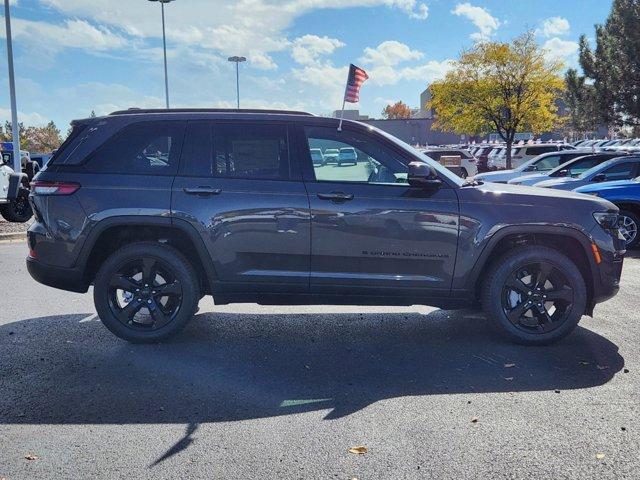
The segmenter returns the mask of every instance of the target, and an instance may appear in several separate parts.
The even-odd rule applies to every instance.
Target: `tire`
[[[574,330],[586,310],[587,296],[585,282],[577,266],[566,256],[554,249],[541,246],[528,246],[509,251],[498,259],[490,268],[482,288],[481,300],[484,311],[496,330],[513,342],[526,345],[546,345],[562,339]],[[542,282],[536,281],[542,278],[547,278]]]
[[[621,225],[624,229],[623,234],[626,240],[626,245],[629,249],[637,247],[640,242],[640,217],[636,214],[627,210],[620,210]]]
[[[33,212],[30,204],[28,200],[29,190],[23,187],[19,188],[18,196],[15,200],[5,204],[0,205],[0,214],[9,222],[20,223],[24,223],[31,219]]]
[[[116,336],[133,343],[156,343],[170,338],[183,329],[196,312],[201,295],[198,277],[193,267],[180,252],[170,246],[154,242],[141,242],[124,246],[109,256],[98,271],[94,283],[94,302],[97,313],[105,326]],[[164,291],[167,295],[161,296]]]

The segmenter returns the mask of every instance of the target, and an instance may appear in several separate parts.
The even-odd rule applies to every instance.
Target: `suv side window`
[[[288,129],[285,125],[262,124],[214,124],[214,164],[211,169],[214,176],[226,178],[259,179],[285,180],[290,178]]]
[[[562,159],[567,157],[557,155],[551,155],[544,158],[537,162],[536,161],[536,166],[538,171],[546,171],[551,170],[557,168],[560,164]]]
[[[116,173],[134,175],[175,175],[177,168],[184,131],[184,122],[170,121],[155,121],[151,122],[143,122],[130,125],[121,130],[108,140],[91,155],[87,163],[87,170],[98,173]]]
[[[316,181],[343,182],[354,182],[374,184],[408,184],[407,179],[408,168],[401,160],[399,156],[376,139],[353,131],[345,130],[338,132],[335,127],[305,127],[306,135],[309,149],[321,149],[325,159],[322,164],[313,164]],[[356,153],[357,160],[355,164],[340,165],[340,157],[333,154],[335,150],[339,151],[343,148],[353,148]]]
[[[605,176],[607,181],[624,180],[629,179],[634,177],[634,173],[636,169],[636,163],[622,163],[611,167],[602,172]]]

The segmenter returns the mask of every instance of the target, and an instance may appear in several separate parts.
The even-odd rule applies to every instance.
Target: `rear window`
[[[86,124],[76,124],[72,126],[71,131],[65,140],[62,144],[56,151],[51,158],[49,162],[51,165],[59,163],[58,160],[63,158],[68,157],[71,152],[71,146],[83,131],[84,132],[87,126]]]
[[[89,158],[86,168],[90,171],[98,173],[110,173],[136,175],[176,175],[185,126],[184,122],[166,121],[155,121],[132,124],[121,130],[108,140]]]

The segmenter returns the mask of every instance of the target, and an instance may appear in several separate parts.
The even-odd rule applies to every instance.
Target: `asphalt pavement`
[[[96,318],[91,297],[47,288],[31,280],[25,268],[26,243],[0,244],[0,275],[3,293],[0,299],[0,479],[166,478],[283,479],[518,478],[638,478],[640,474],[640,333],[640,252],[634,252],[626,262],[620,295],[596,308],[595,319],[585,317],[577,331],[561,343],[547,347],[525,347],[508,344],[491,332],[485,319],[473,311],[451,312],[422,307],[262,307],[255,305],[214,306],[210,299],[203,300],[196,318],[174,341],[160,345],[134,346],[112,336]],[[347,452],[357,445],[368,450],[362,455]]]

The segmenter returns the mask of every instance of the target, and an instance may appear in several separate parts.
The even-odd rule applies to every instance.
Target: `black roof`
[[[151,109],[129,108],[130,109],[115,111],[109,114],[110,115],[150,114],[183,113],[237,113],[260,114],[284,114],[295,115],[314,116],[310,113],[301,111],[285,110],[255,109],[234,109],[212,108],[184,108],[162,109]]]

